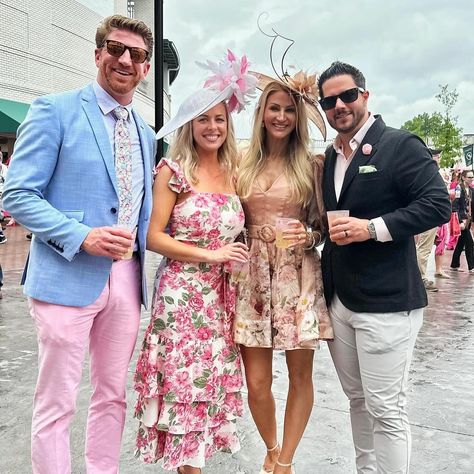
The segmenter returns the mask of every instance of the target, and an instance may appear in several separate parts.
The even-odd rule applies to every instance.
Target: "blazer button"
[[[116,214],[117,210],[116,208],[112,207],[110,210],[110,211],[112,214]]]

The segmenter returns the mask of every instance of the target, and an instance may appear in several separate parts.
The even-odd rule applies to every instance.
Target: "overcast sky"
[[[202,85],[207,73],[194,62],[221,59],[228,47],[240,56],[245,53],[252,64],[251,69],[273,75],[269,59],[270,40],[257,29],[257,18],[260,13],[266,11],[270,15],[263,22],[264,29],[270,32],[272,27],[282,34],[296,41],[287,56],[286,65],[313,72],[321,72],[336,59],[356,65],[364,74],[370,94],[369,111],[381,114],[388,125],[398,127],[419,113],[441,111],[441,106],[435,97],[441,84],[448,84],[450,90],[456,89],[460,96],[454,112],[464,133],[474,133],[474,8],[471,0],[234,0],[164,0],[164,36],[175,43],[180,56],[181,70],[171,89],[174,112],[185,97]],[[241,138],[248,136],[252,112],[236,117],[237,136]],[[313,129],[313,138],[320,139],[319,131]],[[335,132],[329,128],[328,138],[335,137]],[[289,69],[290,75],[296,71]]]

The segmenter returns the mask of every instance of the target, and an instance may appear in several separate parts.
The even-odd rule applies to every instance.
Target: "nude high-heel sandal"
[[[294,463],[292,462],[287,464],[281,463],[278,461],[277,460],[276,464],[281,467],[291,467],[291,474],[295,474],[295,472],[293,468]]]
[[[264,467],[263,465],[259,474],[273,474],[273,470],[271,471],[266,471]],[[272,452],[279,448],[279,443],[277,443],[273,448],[269,449],[267,449],[267,453]]]

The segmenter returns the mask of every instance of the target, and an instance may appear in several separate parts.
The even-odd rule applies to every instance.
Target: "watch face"
[[[376,239],[376,232],[374,223],[370,221],[368,224],[368,231],[371,239],[377,240]]]

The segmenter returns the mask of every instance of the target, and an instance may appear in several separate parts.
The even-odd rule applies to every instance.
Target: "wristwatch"
[[[371,220],[369,220],[367,227],[369,234],[370,238],[376,241],[377,241],[377,236],[375,226],[373,221]]]

